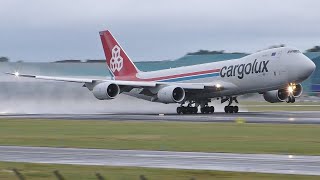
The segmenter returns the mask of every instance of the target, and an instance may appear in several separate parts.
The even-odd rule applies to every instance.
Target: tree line
[[[201,50],[194,52],[190,52],[185,55],[208,55],[225,54],[247,54],[249,53],[241,52],[226,52],[223,50],[212,50],[214,51],[205,50],[201,49]],[[308,52],[320,52],[320,46],[315,46],[311,48],[306,50],[305,52],[307,53]],[[274,45],[267,48],[265,49],[271,49],[276,48],[283,47],[287,46],[285,44],[281,44],[279,45]]]
[[[212,50],[214,51],[205,50],[201,49],[201,50],[194,52],[190,52],[185,55],[208,55],[225,54],[247,54],[249,53],[239,52],[226,52],[223,50]],[[55,61],[55,63],[68,63],[73,62],[71,63],[76,63],[83,62],[80,60],[74,60],[70,59],[72,60],[63,60]],[[311,48],[306,50],[305,52],[320,52],[320,46],[315,46]],[[84,62],[86,63],[104,63],[105,61],[104,59],[98,60],[91,60],[89,59]],[[0,62],[8,62],[11,60],[7,57],[4,56],[0,57]],[[284,47],[287,45],[281,44],[279,45],[274,45],[267,48],[268,49],[278,48],[280,47]],[[19,61],[17,62],[21,62],[23,61]]]

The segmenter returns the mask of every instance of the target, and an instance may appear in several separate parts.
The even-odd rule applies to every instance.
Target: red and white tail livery
[[[113,75],[114,75],[115,79],[123,79],[121,80],[128,79],[132,79],[132,75],[133,76],[135,77],[138,72],[138,70],[132,61],[125,52],[120,45],[109,31],[107,30],[108,31],[104,31],[100,32],[100,36],[102,43],[106,59],[107,64]]]

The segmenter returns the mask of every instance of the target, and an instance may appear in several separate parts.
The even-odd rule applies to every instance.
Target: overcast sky
[[[62,59],[103,59],[104,57],[98,32],[102,30],[109,29],[134,61],[175,59],[183,56],[186,52],[195,51],[201,49],[252,52],[277,44],[281,43],[304,50],[315,45],[320,45],[320,14],[319,10],[320,0],[157,0],[50,0],[0,0],[0,56],[7,56],[13,61],[20,60],[38,62],[52,61]]]

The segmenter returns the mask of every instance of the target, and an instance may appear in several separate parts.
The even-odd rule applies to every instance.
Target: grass
[[[224,152],[247,153],[271,153],[294,154],[320,155],[320,125],[267,124],[209,123],[179,122],[161,122],[123,121],[119,122],[115,121],[87,120],[28,120],[0,119],[0,145],[44,146],[59,147],[101,148],[112,149],[134,149],[157,150],[182,151]]]
[[[69,179],[86,180],[96,180],[95,173],[100,173],[107,180],[140,180],[140,175],[144,175],[147,179],[158,180],[189,180],[193,178],[195,180],[229,179],[235,179],[239,180],[244,179],[267,179],[296,180],[301,179],[308,180],[319,179],[319,176],[288,175],[273,174],[253,173],[226,172],[220,171],[191,170],[160,169],[152,168],[111,167],[101,166],[90,166],[68,165],[59,165],[41,164],[0,162],[0,179],[13,180],[18,179],[11,170],[14,168],[18,169],[26,179],[39,180],[45,179],[48,180],[57,180],[53,174],[53,171],[58,170],[63,177],[67,180]]]
[[[276,103],[260,102],[256,102],[244,101],[240,103],[242,105],[248,109],[248,111],[320,111],[320,103],[318,102],[304,102],[288,103],[285,102],[281,103]]]

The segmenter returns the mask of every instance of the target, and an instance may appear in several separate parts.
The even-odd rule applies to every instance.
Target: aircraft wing
[[[83,83],[87,83],[91,84],[105,82],[110,82],[116,84],[120,86],[126,86],[135,88],[154,87],[161,85],[173,85],[178,86],[185,89],[192,90],[201,90],[208,89],[219,90],[219,91],[236,88],[237,87],[233,84],[228,82],[220,81],[209,83],[181,83],[167,82],[145,81],[127,81],[123,80],[101,79],[93,79],[81,78],[67,77],[45,76],[25,74],[21,74],[16,72],[14,73],[6,73],[4,74],[12,75],[18,77],[22,77],[38,79],[46,80],[61,81],[66,82]]]
[[[20,74],[16,72],[17,73],[5,73],[11,75],[18,77],[22,77],[38,79],[46,80],[61,81],[65,82],[84,83],[89,83],[106,82],[110,82],[114,83],[118,85],[124,85],[136,87],[155,87],[157,83],[153,82],[135,81],[124,81],[120,80],[104,79],[91,79],[83,78],[65,77],[47,76],[34,75],[26,74]]]

